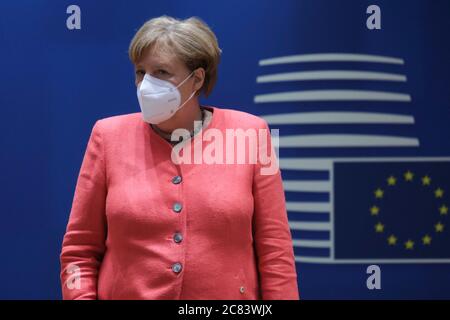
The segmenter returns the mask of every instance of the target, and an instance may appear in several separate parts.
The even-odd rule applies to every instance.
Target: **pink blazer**
[[[233,299],[299,299],[295,261],[280,171],[270,175],[261,175],[262,163],[232,164],[175,164],[171,159],[172,146],[155,132],[142,118],[140,112],[100,119],[94,124],[87,146],[78,178],[69,219],[60,254],[63,299],[206,299],[210,300]],[[226,128],[257,129],[268,129],[267,123],[261,118],[244,112],[214,107],[206,107],[214,112],[207,129],[214,128],[224,133]],[[202,150],[208,147],[208,142],[203,141]]]

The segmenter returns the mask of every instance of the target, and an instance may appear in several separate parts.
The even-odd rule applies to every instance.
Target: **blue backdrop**
[[[217,85],[212,95],[201,103],[246,111],[264,116],[272,127],[280,129],[280,156],[302,298],[347,299],[450,298],[449,219],[444,207],[449,206],[450,106],[450,1],[419,1],[307,0],[147,1],[19,1],[0,2],[0,106],[3,113],[1,129],[0,219],[0,299],[60,299],[59,255],[78,173],[91,128],[96,120],[108,116],[139,111],[134,82],[133,68],[127,57],[128,44],[135,32],[147,19],[165,14],[180,18],[198,16],[208,23],[217,36],[223,52]],[[372,263],[381,267],[381,290],[368,290],[366,269]],[[77,4],[81,10],[81,30],[66,28],[67,6]],[[381,29],[367,29],[367,6],[377,4],[381,11]],[[414,249],[406,249],[406,240],[414,242]],[[386,242],[391,235],[397,240],[395,244]],[[423,238],[428,235],[432,240],[427,245]],[[408,181],[407,171],[415,177]],[[427,175],[432,183],[423,182]]]

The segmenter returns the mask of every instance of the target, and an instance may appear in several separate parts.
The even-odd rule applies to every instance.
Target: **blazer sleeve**
[[[60,256],[61,270],[60,275],[63,299],[97,299],[97,281],[99,268],[105,251],[106,227],[105,208],[106,194],[107,196],[105,162],[103,142],[99,120],[93,126],[84,156],[77,181],[69,219],[64,237]]]
[[[259,139],[256,165],[254,167],[253,191],[254,201],[253,230],[254,244],[257,256],[261,295],[262,300],[299,300],[299,295],[293,245],[290,229],[288,222],[283,185],[280,171],[278,167],[278,160],[272,145],[271,136],[267,122],[263,120],[262,129],[266,130]],[[270,162],[265,164],[263,154],[271,155]],[[265,135],[266,139],[261,139]]]

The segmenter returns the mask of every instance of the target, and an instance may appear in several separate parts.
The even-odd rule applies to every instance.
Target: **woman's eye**
[[[161,69],[157,70],[157,74],[162,75],[164,75],[169,74],[165,71],[166,70]]]
[[[146,73],[142,70],[137,70],[135,71],[136,75],[143,75]]]

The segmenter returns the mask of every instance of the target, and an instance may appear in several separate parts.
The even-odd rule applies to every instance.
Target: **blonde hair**
[[[135,64],[139,61],[143,54],[144,50],[155,45],[162,50],[167,50],[176,55],[187,67],[191,71],[201,67],[205,68],[205,77],[203,85],[198,92],[203,92],[206,97],[210,94],[217,80],[217,70],[222,50],[219,48],[216,36],[204,21],[197,17],[192,17],[182,20],[164,15],[163,16],[151,19],[144,23],[136,33],[131,42],[129,48],[129,58]]]

